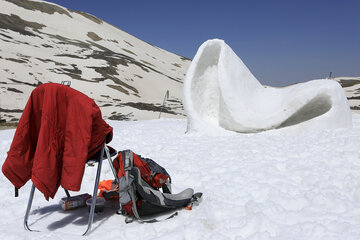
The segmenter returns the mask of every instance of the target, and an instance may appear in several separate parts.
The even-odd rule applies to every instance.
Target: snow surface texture
[[[299,239],[314,240],[330,240],[337,239],[356,240],[360,239],[360,140],[360,114],[353,114],[354,129],[347,128],[332,130],[320,130],[293,136],[282,134],[280,130],[268,131],[256,134],[241,134],[230,132],[226,135],[210,137],[199,133],[185,134],[187,120],[157,120],[126,122],[108,121],[114,128],[115,137],[111,144],[119,150],[130,149],[146,157],[150,157],[166,168],[172,178],[175,193],[189,187],[204,193],[202,203],[191,211],[181,210],[178,216],[162,222],[150,224],[131,223],[125,224],[124,217],[115,214],[115,208],[107,207],[103,213],[95,215],[93,231],[86,239],[104,240],[109,239],[190,239],[281,240]],[[23,218],[31,185],[30,181],[21,189],[19,198],[13,198],[14,189],[8,180],[0,173],[0,239],[12,240],[25,239],[31,240],[46,239],[60,240],[85,239],[80,235],[86,230],[88,215],[86,208],[65,212],[60,209],[58,202],[65,194],[60,188],[54,200],[46,202],[40,192],[36,190],[29,222],[31,228],[42,232],[29,232],[23,229]],[[0,131],[0,165],[2,165],[12,140],[14,130]],[[87,167],[83,179],[81,193],[91,193],[96,173],[96,167]],[[111,179],[112,175],[108,164],[104,161],[101,179]]]
[[[188,132],[195,131],[208,132],[220,127],[228,130],[240,132],[257,132],[272,129],[290,127],[298,130],[331,129],[345,127],[351,127],[351,112],[344,91],[338,82],[330,80],[315,80],[282,88],[275,88],[262,86],[232,49],[222,40],[215,39],[207,41],[201,45],[190,66],[184,81],[183,100],[184,106],[188,119]]]

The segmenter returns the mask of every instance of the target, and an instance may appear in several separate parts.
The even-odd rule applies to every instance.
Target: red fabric
[[[103,197],[107,200],[107,198],[103,195],[104,191],[110,192],[108,191],[115,192],[119,190],[118,186],[114,180],[104,180],[99,182],[98,188],[100,191],[98,195],[98,196]],[[116,196],[110,196],[110,199],[118,199],[119,197],[118,193]]]
[[[169,177],[161,173],[157,173],[151,179],[151,170],[147,163],[142,160],[141,159],[137,154],[133,153],[133,163],[135,167],[139,168],[141,176],[147,183],[153,187],[158,188],[162,187],[163,185]],[[121,152],[119,152],[117,156],[114,160],[113,163],[114,167],[118,174],[118,175],[119,180],[122,176],[125,176],[125,173],[123,161]]]
[[[86,161],[102,147],[105,137],[108,143],[112,138],[112,127],[107,124],[102,118],[100,109],[93,100],[81,93],[69,87],[63,85],[52,83],[42,84],[33,91],[27,103],[16,130],[14,138],[6,159],[2,167],[3,174],[18,188],[22,187],[30,178],[35,185],[44,195],[46,199],[53,198],[57,190],[60,185],[68,190],[79,192],[84,171]]]

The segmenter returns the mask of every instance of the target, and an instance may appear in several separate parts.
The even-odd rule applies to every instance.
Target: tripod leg
[[[117,184],[119,185],[117,186],[120,186],[120,182],[116,171],[112,162],[112,159],[111,159],[108,147],[107,147],[105,143],[105,150],[106,156],[108,160],[110,167],[112,171]],[[119,197],[119,208],[118,213],[121,213],[122,207],[121,208],[120,195]],[[120,194],[120,192],[118,193]]]
[[[32,184],[32,188],[31,189],[29,198],[26,212],[24,219],[24,227],[26,230],[33,231],[29,228],[28,224],[28,220],[30,213],[31,208],[34,195],[35,190],[35,186],[36,185]]]
[[[83,235],[84,236],[88,234],[91,230],[92,225],[93,221],[95,207],[97,194],[100,177],[102,163],[104,151],[104,146],[101,150],[100,159],[98,165],[96,177],[94,189],[92,199],[92,204],[91,206],[87,229]]]

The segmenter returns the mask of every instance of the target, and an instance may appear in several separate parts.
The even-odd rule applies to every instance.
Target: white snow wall
[[[197,131],[202,132],[213,132],[220,128],[244,133],[248,133],[287,127],[298,130],[329,129],[348,127],[352,127],[352,116],[346,96],[340,84],[331,80],[315,80],[280,88],[267,87],[261,85],[241,60],[223,40],[215,39],[207,41],[200,46],[189,68],[184,82],[183,95],[183,101],[188,120],[187,132]]]

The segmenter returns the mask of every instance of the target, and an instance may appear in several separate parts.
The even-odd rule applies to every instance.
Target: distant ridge
[[[350,107],[353,112],[360,113],[360,77],[337,77],[333,79],[337,81],[338,81],[342,86],[343,87],[350,105]]]

